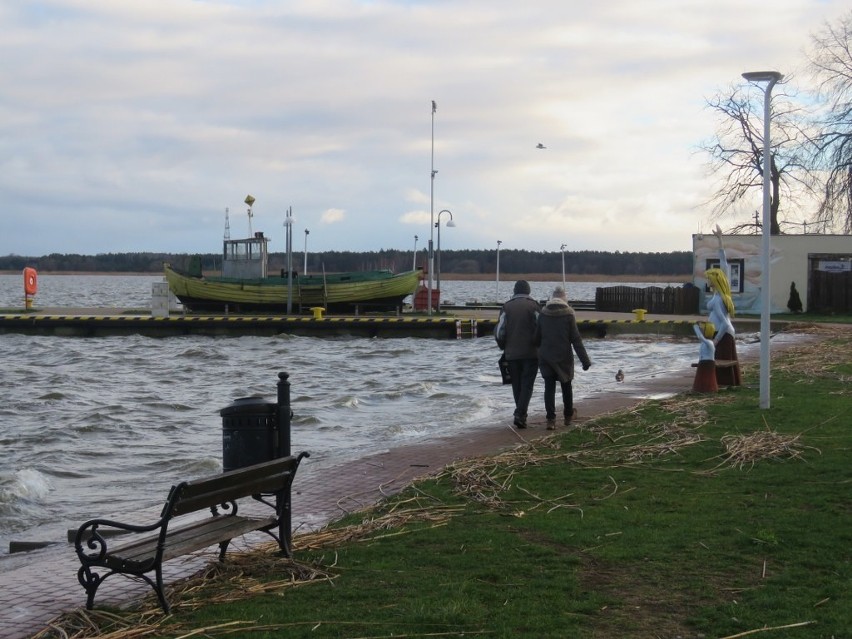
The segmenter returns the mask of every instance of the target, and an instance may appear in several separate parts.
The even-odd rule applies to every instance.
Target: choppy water
[[[165,280],[159,275],[38,275],[38,293],[35,298],[35,307],[115,307],[139,309],[148,309],[151,305],[152,283]],[[460,304],[471,302],[487,302],[504,301],[511,296],[514,282],[510,279],[498,282],[490,281],[442,280],[442,302]],[[23,279],[21,274],[0,274],[0,309],[23,308]],[[594,301],[597,287],[614,286],[613,282],[568,282],[566,286],[570,300]],[[545,299],[561,281],[546,282],[531,282],[532,294],[537,299]],[[630,283],[637,287],[681,285],[677,283],[658,282],[654,283]]]
[[[215,473],[222,467],[222,421],[217,411],[239,397],[261,395],[274,402],[278,371],[289,372],[293,410],[292,449],[312,452],[299,474],[320,472],[325,465],[421,439],[507,423],[513,408],[510,389],[501,385],[496,363],[499,353],[492,339],[462,340],[331,338],[280,336],[146,338],[141,336],[82,338],[0,335],[0,555],[7,552],[9,539],[32,539],[26,531],[44,524],[55,539],[94,514],[124,513],[159,503],[173,481]],[[641,392],[634,383],[688,367],[698,354],[695,341],[652,336],[585,341],[594,365],[574,382],[577,401],[594,394]],[[39,279],[39,306],[144,307],[150,303],[150,284],[161,277],[117,276],[46,276]],[[466,295],[482,295],[496,283],[445,282],[445,291],[455,284]],[[0,276],[0,307],[22,306],[10,297],[9,276]],[[542,387],[538,383],[531,408],[543,411]],[[626,370],[627,382],[617,385],[613,377],[618,367]],[[549,284],[539,284],[532,292],[545,298]],[[20,276],[14,276],[14,289],[21,287]]]

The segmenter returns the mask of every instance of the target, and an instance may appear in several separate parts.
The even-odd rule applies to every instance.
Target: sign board
[[[818,271],[833,272],[837,273],[844,272],[848,272],[852,271],[852,261],[842,261],[838,260],[836,261],[820,260],[818,266]]]

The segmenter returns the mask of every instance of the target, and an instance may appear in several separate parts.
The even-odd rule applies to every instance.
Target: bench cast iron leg
[[[98,588],[104,577],[93,571],[87,566],[82,566],[78,571],[78,580],[87,594],[86,608],[89,610],[93,609],[94,599]]]

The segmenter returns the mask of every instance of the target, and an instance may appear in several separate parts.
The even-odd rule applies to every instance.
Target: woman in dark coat
[[[567,296],[563,287],[556,287],[552,297],[540,313],[537,322],[535,341],[539,348],[539,367],[544,383],[544,398],[548,430],[554,429],[556,416],[555,399],[556,381],[560,383],[563,401],[563,415],[565,425],[569,425],[576,412],[573,406],[573,395],[572,382],[574,374],[574,351],[582,363],[583,370],[588,370],[591,364],[577,326],[574,310],[567,302]]]

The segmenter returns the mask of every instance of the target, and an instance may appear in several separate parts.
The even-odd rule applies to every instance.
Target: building
[[[852,235],[780,235],[771,237],[770,269],[770,313],[787,313],[792,287],[798,292],[804,311],[819,313],[852,313]],[[722,239],[731,272],[730,278],[732,298],[738,314],[761,314],[762,235],[725,235]],[[702,311],[705,307],[709,291],[704,274],[705,270],[719,264],[719,242],[715,235],[694,234],[693,239],[693,283],[700,291],[699,304]]]

